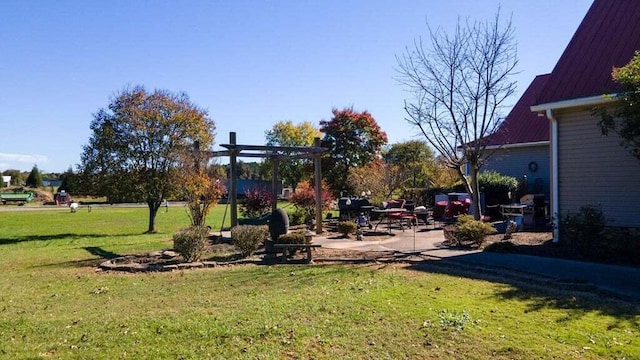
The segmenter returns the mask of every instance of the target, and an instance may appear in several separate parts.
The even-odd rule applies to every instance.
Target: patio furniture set
[[[386,228],[386,232],[392,233],[392,229],[397,228],[404,230],[413,226],[417,226],[422,222],[428,230],[430,225],[435,229],[438,223],[442,223],[444,219],[434,217],[434,209],[421,206],[416,207],[415,204],[404,199],[394,199],[384,203],[379,207],[372,206],[368,200],[363,198],[348,198],[344,197],[339,199],[338,206],[340,212],[339,221],[355,221],[360,231],[367,229],[377,233],[379,228]]]
[[[355,197],[344,197],[339,199],[338,206],[340,211],[339,220],[344,221],[355,221],[361,230],[368,229],[377,232],[379,227],[386,227],[387,232],[391,233],[393,228],[403,229],[424,224],[426,229],[435,229],[449,223],[453,223],[458,216],[471,213],[471,199],[468,193],[450,193],[435,195],[434,207],[416,206],[413,202],[402,199],[394,199],[383,203],[381,207],[372,206],[368,199]],[[519,228],[535,228],[545,223],[548,217],[547,206],[544,195],[538,194],[527,194],[521,198],[519,203],[499,205],[499,215],[506,220],[513,220],[519,224]]]

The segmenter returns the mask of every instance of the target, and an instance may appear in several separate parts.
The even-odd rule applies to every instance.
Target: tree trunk
[[[155,233],[157,232],[156,227],[156,217],[159,207],[160,209],[160,204],[159,202],[155,202],[151,201],[153,202],[148,202],[149,214],[149,218],[148,229],[145,233]]]
[[[467,192],[468,192],[470,196],[472,201],[473,211],[474,220],[480,220],[481,218],[480,194],[479,194],[477,177],[479,170],[472,166],[470,166],[470,179],[464,176],[463,172],[458,167],[456,170],[460,178],[463,179],[463,183]]]
[[[473,211],[474,209],[474,220],[481,220],[482,217],[480,199],[480,195],[478,181],[478,169],[471,167],[471,184],[472,194],[471,192]]]

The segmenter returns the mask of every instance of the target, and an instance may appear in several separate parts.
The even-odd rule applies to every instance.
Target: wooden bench
[[[290,250],[305,249],[307,254],[306,262],[311,264],[312,258],[312,248],[318,248],[322,246],[319,244],[274,244],[274,249],[282,249],[283,251],[282,259],[282,263],[286,263],[288,255]]]

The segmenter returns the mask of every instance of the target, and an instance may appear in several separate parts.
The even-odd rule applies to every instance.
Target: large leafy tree
[[[383,154],[383,158],[387,163],[396,165],[402,169],[407,176],[402,185],[405,187],[418,188],[426,187],[427,184],[432,182],[434,174],[437,168],[432,151],[425,141],[415,140],[392,144]]]
[[[453,34],[429,28],[429,45],[425,45],[420,38],[398,58],[400,81],[413,97],[404,103],[408,122],[420,130],[430,144],[450,168],[455,170],[474,201],[474,215],[476,219],[481,218],[477,174],[493,152],[488,150],[482,139],[495,131],[503,119],[503,111],[507,101],[515,91],[515,84],[509,77],[514,74],[517,63],[517,52],[511,21],[501,24],[499,10],[492,22],[458,22]],[[465,176],[464,167],[468,169],[469,176]]]
[[[80,170],[94,192],[108,196],[111,201],[118,199],[147,203],[149,210],[148,234],[156,231],[156,214],[164,199],[175,193],[180,152],[193,147],[197,142],[201,150],[210,150],[213,143],[214,122],[208,117],[207,112],[194,105],[184,93],[175,94],[164,90],[147,91],[144,87],[138,86],[123,91],[113,98],[107,107],[101,109],[95,114],[91,125],[92,135],[82,154]]]
[[[26,186],[29,187],[35,188],[42,187],[43,185],[42,175],[39,170],[37,166],[38,165],[34,165],[30,173],[25,182]]]
[[[372,115],[368,111],[358,112],[351,108],[346,108],[342,110],[332,109],[333,119],[320,121],[320,131],[324,133],[323,146],[328,147],[329,151],[327,155],[323,157],[322,162],[323,177],[334,195],[338,196],[343,191],[351,195],[355,189],[349,185],[348,178],[349,169],[353,167],[366,166],[379,157],[382,148],[388,141],[386,133],[382,131]]]
[[[285,147],[294,146],[313,146],[315,137],[321,137],[320,131],[307,121],[301,123],[296,125],[291,121],[282,121],[275,124],[272,129],[265,132],[266,141],[266,145],[271,146],[281,146]],[[278,168],[279,177],[284,181],[286,186],[290,186],[294,189],[304,178],[310,178],[313,173],[313,167],[310,159],[302,159],[290,158],[285,161],[279,161]],[[271,166],[271,159],[264,162]]]
[[[621,145],[628,149],[633,156],[640,160],[640,51],[636,51],[633,57],[629,63],[622,67],[613,69],[612,78],[623,87],[623,91],[616,96],[616,106],[612,109],[608,110],[605,106],[598,109],[601,116],[600,126],[603,134],[607,135],[608,133],[613,131],[619,135],[621,139]]]

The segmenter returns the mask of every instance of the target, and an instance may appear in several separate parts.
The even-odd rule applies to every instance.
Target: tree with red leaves
[[[305,223],[315,218],[316,206],[315,189],[311,183],[307,182],[303,182],[298,184],[295,191],[290,195],[289,201],[300,211],[304,214],[304,221]],[[323,184],[321,192],[322,209],[326,211],[330,209],[333,198],[324,184]]]
[[[382,148],[388,141],[386,133],[381,129],[373,117],[368,111],[358,112],[351,108],[346,108],[342,110],[332,109],[333,117],[330,121],[324,120],[320,121],[320,131],[324,133],[323,146],[329,148],[328,154],[324,157],[322,162],[323,176],[333,194],[338,196],[343,192],[347,195],[352,194],[354,190],[347,181],[350,168],[364,166],[369,164],[379,157]]]

